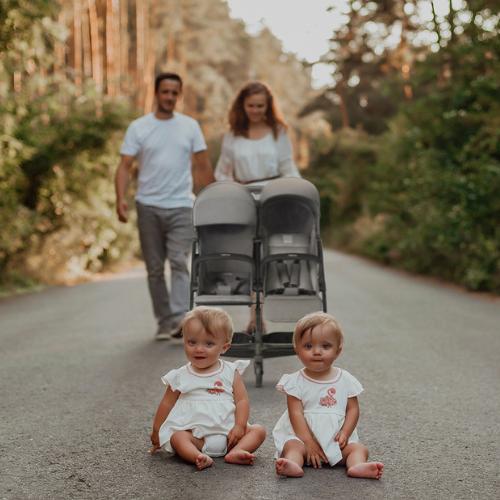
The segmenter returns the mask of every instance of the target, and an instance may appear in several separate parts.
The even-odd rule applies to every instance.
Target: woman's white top
[[[173,452],[170,443],[170,438],[173,433],[180,430],[191,430],[194,437],[203,438],[208,435],[217,434],[227,435],[235,424],[235,406],[233,392],[234,376],[236,369],[241,375],[250,364],[250,360],[239,360],[232,362],[221,359],[219,368],[211,373],[205,374],[196,373],[189,363],[177,369],[173,369],[163,376],[162,380],[164,384],[170,386],[173,391],[177,391],[181,393],[174,406],[161,426],[159,433],[160,444],[166,451]]]
[[[279,391],[299,399],[302,403],[304,410],[304,417],[312,433],[321,446],[331,465],[334,465],[342,459],[340,447],[334,439],[344,422],[348,398],[357,396],[363,391],[363,387],[357,379],[344,369],[335,368],[336,372],[332,380],[322,381],[314,380],[306,375],[303,369],[291,374],[286,374],[282,376],[276,387]],[[280,457],[284,446],[286,442],[293,439],[301,441],[295,434],[287,410],[281,416],[273,430],[273,436],[276,448],[276,458]],[[349,443],[360,441],[355,428],[348,441]]]
[[[280,130],[276,139],[271,132],[259,139],[251,139],[241,136],[234,136],[231,132],[224,134],[221,152],[214,174],[217,181],[228,180],[243,183],[249,183],[261,180],[265,180],[276,177],[301,177],[293,160],[292,146],[286,131]]]

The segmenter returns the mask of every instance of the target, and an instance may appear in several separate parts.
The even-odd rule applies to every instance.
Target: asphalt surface
[[[358,430],[362,441],[370,448],[371,458],[385,463],[384,477],[379,481],[347,478],[343,467],[307,470],[303,479],[281,479],[274,474],[272,441],[269,437],[258,451],[254,467],[228,465],[218,458],[214,467],[200,472],[175,457],[147,454],[152,418],[164,389],[159,376],[184,362],[182,346],[153,341],[154,327],[145,279],[141,270],[107,280],[71,287],[60,287],[0,301],[0,498],[46,498],[281,499],[300,498],[323,499],[499,499],[500,441],[500,301],[427,280],[413,277],[340,254],[326,251],[325,260],[328,288],[329,310],[339,318],[346,334],[345,350],[337,364],[349,370],[363,383],[365,391],[360,397],[361,414]],[[252,369],[245,374],[252,407],[251,421],[264,424],[270,432],[286,403],[274,387],[280,375],[300,368],[294,356],[265,360],[264,387],[255,389]]]

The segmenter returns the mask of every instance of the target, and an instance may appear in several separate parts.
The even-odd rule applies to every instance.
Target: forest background
[[[124,132],[130,120],[152,109],[154,74],[164,70],[177,71],[186,79],[182,110],[201,122],[214,164],[217,158],[229,104],[238,88],[249,79],[265,80],[273,88],[290,127],[297,160],[303,174],[317,185],[321,193],[323,237],[328,244],[415,272],[441,277],[473,290],[500,291],[500,78],[497,0],[450,0],[446,15],[438,15],[432,0],[347,1],[341,9],[343,25],[332,32],[331,49],[321,60],[331,65],[334,83],[327,88],[312,89],[310,64],[283,50],[280,42],[266,27],[258,35],[248,35],[242,21],[232,19],[224,0],[0,0],[0,293],[40,283],[71,283],[116,266],[139,255],[135,223],[119,224],[115,215],[113,177]],[[341,8],[333,0],[331,9]]]

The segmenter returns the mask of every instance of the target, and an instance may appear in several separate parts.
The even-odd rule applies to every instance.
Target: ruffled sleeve
[[[239,373],[241,375],[243,374],[250,364],[251,361],[249,360],[237,360],[232,363],[235,365],[235,368]]]
[[[224,364],[228,366],[233,374],[236,370],[241,375],[243,374],[250,364],[251,360],[236,360],[232,362],[226,361],[224,359]]]
[[[345,378],[347,385],[347,397],[353,397],[357,396],[362,393],[364,389],[362,385],[355,377],[345,370],[343,370],[343,375]]]
[[[298,382],[296,373],[292,374],[284,374],[280,379],[276,386],[277,390],[291,396],[301,399],[301,393]]]
[[[181,378],[181,369],[173,369],[161,377],[162,382],[167,386],[170,386],[172,390],[182,392],[181,387],[182,387]]]
[[[233,141],[233,137],[231,133],[226,133],[223,138],[220,155],[214,172],[215,179],[218,181],[223,181],[227,180],[232,181],[234,180],[234,157],[232,149]]]

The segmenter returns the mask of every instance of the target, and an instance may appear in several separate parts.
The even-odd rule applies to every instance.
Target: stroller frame
[[[269,333],[265,333],[263,311],[266,277],[269,265],[275,262],[294,261],[300,260],[313,262],[317,264],[317,274],[318,294],[321,300],[322,310],[327,312],[326,285],[324,271],[322,244],[318,226],[314,243],[317,254],[307,253],[288,252],[278,253],[262,257],[263,253],[261,233],[261,206],[257,201],[257,221],[256,234],[253,240],[253,257],[236,253],[230,253],[226,252],[206,255],[200,255],[198,237],[193,241],[191,261],[190,300],[190,309],[197,305],[196,298],[199,291],[200,273],[200,266],[204,263],[227,261],[237,261],[251,265],[252,272],[250,297],[228,297],[213,295],[213,299],[203,301],[203,305],[224,306],[244,306],[255,307],[255,331],[253,335],[239,331],[234,332],[231,347],[223,356],[237,358],[253,358],[256,386],[261,388],[264,371],[264,358],[287,356],[295,354],[292,342],[293,331],[276,331]]]

